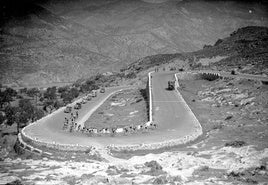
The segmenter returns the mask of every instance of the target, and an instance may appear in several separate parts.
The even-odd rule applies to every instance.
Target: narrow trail
[[[94,153],[96,153],[100,155],[100,157],[104,159],[104,161],[105,159],[107,163],[118,164],[126,163],[127,161],[127,160],[114,157],[112,155],[109,150],[101,145],[96,146],[95,144],[94,149]]]

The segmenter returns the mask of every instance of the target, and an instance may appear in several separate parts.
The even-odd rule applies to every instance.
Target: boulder
[[[255,98],[256,97],[252,97],[250,98],[242,99],[240,103],[240,105],[246,105],[251,103]]]
[[[99,175],[98,175],[96,176],[95,176],[91,178],[89,178],[83,177],[82,184],[92,185],[101,184],[105,184],[109,183],[109,179],[107,177]]]
[[[19,177],[15,176],[8,176],[4,177],[1,177],[0,180],[0,184],[10,184],[11,185],[13,184],[16,185],[14,184],[19,185],[21,184],[22,185],[21,180]]]

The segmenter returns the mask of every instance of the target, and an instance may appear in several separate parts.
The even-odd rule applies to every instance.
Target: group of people
[[[65,118],[63,126],[63,130],[68,130],[69,132],[73,132],[78,126],[78,125],[75,121],[77,120],[79,115],[78,111],[76,111],[75,114],[72,112],[71,111],[69,120],[66,116]]]
[[[70,132],[78,131],[84,134],[87,134],[91,136],[104,135],[112,135],[110,136],[117,135],[124,135],[133,133],[146,131],[151,130],[156,128],[157,126],[156,124],[152,122],[148,122],[144,124],[137,125],[133,125],[122,127],[117,127],[119,128],[114,127],[108,128],[103,128],[99,129],[95,128],[88,128],[79,124],[76,122],[79,116],[79,115],[78,111],[75,111],[75,113],[71,112],[70,114],[70,118],[65,117],[63,126],[63,130]]]
[[[94,128],[88,128],[79,124],[76,122],[78,118],[79,114],[77,110],[74,115],[74,113],[72,112],[70,112],[70,118],[65,117],[63,126],[63,130],[71,132],[77,131],[83,133],[83,134],[87,134],[91,136],[104,135],[112,135],[110,136],[118,135],[122,135],[134,133],[139,132],[147,131],[151,129],[151,130],[156,128],[158,126],[154,123],[150,122],[145,123],[145,124],[125,126],[126,127],[121,127],[115,128],[117,127],[105,128],[100,129]],[[156,68],[157,71],[160,69]],[[165,68],[162,69],[165,70]]]
[[[174,71],[178,69],[175,67],[169,67],[169,69],[167,69],[167,70]],[[155,68],[155,72],[159,72],[159,69],[161,68],[157,67]],[[164,68],[163,66],[162,71],[165,71],[166,70],[165,66]]]
[[[155,72],[158,72],[159,71],[159,67],[156,67],[155,70]],[[165,71],[165,67],[163,67],[162,70]]]
[[[77,130],[78,131],[82,132],[83,134],[87,134],[90,136],[107,135],[112,135],[110,136],[118,135],[122,135],[134,133],[141,131],[147,131],[151,129],[151,130],[156,128],[158,126],[154,123],[148,122],[149,123],[134,126],[132,125],[123,127],[115,128],[114,127],[108,128],[104,128],[100,129],[94,128],[80,127],[82,126],[78,125]]]

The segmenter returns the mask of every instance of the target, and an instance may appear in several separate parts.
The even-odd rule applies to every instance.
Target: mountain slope
[[[122,70],[128,73],[133,72],[137,73],[148,69],[152,67],[170,63],[174,66],[181,68],[200,69],[209,69],[229,71],[234,70],[234,69],[242,73],[246,73],[262,75],[268,75],[268,27],[249,26],[247,27],[239,28],[239,29],[231,33],[229,37],[217,40],[214,45],[205,45],[203,49],[193,52],[182,53],[166,54],[162,54],[145,57],[137,61],[126,67]]]
[[[7,19],[1,28],[0,36],[1,40],[0,44],[0,78],[2,83],[14,83],[21,85],[45,84],[56,82],[70,82],[93,75],[98,72],[115,71],[143,57],[152,55],[187,52],[200,49],[206,44],[212,44],[219,38],[225,37],[231,32],[242,26],[252,25],[267,26],[267,17],[264,6],[258,3],[245,3],[229,1],[168,1],[156,4],[139,1],[123,0],[77,1],[71,0],[67,1],[59,0],[42,2],[31,1],[25,14]]]
[[[224,58],[218,61],[211,64],[211,67],[216,67],[216,69],[226,70],[235,69],[239,70],[240,72],[256,74],[268,74],[268,27],[256,27],[250,26],[248,27],[241,28],[234,32],[229,35],[231,36],[224,39],[220,39],[212,46],[207,46],[202,50],[192,53],[197,58],[196,63],[203,58],[210,58],[218,56],[225,56]]]

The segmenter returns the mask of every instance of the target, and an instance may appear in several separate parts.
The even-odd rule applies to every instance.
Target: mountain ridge
[[[190,69],[194,70],[207,69],[211,69],[219,71],[229,71],[236,70],[242,73],[245,73],[259,75],[268,75],[268,27],[252,26],[247,26],[239,29],[233,32],[227,37],[217,40],[214,45],[204,45],[203,49],[197,51],[191,52],[167,54],[161,54],[150,56],[145,57],[131,64],[122,70],[127,73],[133,72],[138,73],[146,70],[150,68],[164,64],[168,64],[172,63],[171,67],[175,67],[178,69]]]

